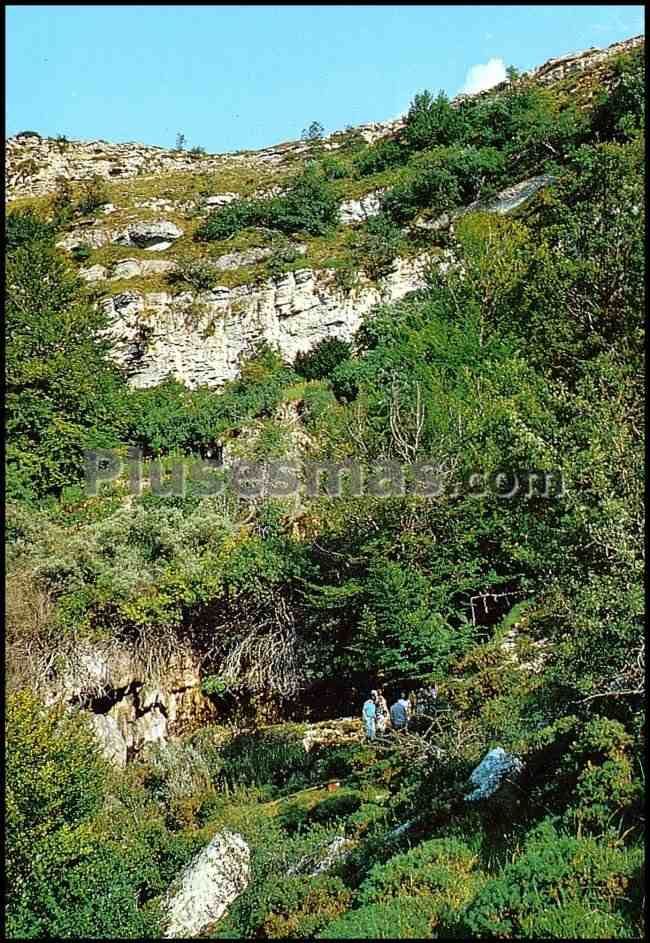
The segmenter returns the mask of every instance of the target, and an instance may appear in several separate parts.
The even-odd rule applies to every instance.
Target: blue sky
[[[132,6],[7,6],[7,135],[30,129],[49,135],[173,146],[177,132],[185,133],[189,146],[201,145],[211,152],[255,148],[299,137],[302,128],[317,119],[329,131],[360,123],[394,117],[403,112],[416,91],[444,89],[449,95],[499,78],[505,64],[528,70],[549,58],[595,45],[602,46],[644,32],[643,6],[333,6],[180,6],[176,5]]]

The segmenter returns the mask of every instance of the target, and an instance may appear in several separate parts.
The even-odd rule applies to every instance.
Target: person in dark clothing
[[[404,692],[402,692],[399,699],[390,707],[390,718],[393,729],[397,731],[404,731],[408,729],[408,725],[410,714],[410,705]]]

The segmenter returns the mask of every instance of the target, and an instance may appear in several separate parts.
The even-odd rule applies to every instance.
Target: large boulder
[[[250,853],[247,843],[237,834],[224,831],[217,834],[206,848],[201,851],[183,871],[178,889],[167,897],[164,904],[167,917],[164,938],[182,938],[195,937],[223,916],[227,908],[247,887],[250,875]]]
[[[465,801],[477,801],[489,797],[495,793],[507,776],[518,775],[523,769],[523,764],[521,760],[512,754],[505,751],[500,746],[489,751],[478,766],[474,770],[469,777],[470,781],[475,788],[469,795],[465,796]]]

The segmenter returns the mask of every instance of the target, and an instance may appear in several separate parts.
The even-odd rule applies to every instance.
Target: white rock
[[[167,926],[164,934],[165,938],[180,938],[195,937],[223,916],[227,908],[245,889],[248,884],[250,875],[250,850],[240,835],[225,831],[217,834],[206,848],[201,851],[182,873],[179,889],[166,898],[164,905],[167,915]]]
[[[339,207],[340,219],[341,223],[346,224],[351,224],[363,221],[373,216],[378,215],[381,211],[381,197],[385,190],[378,190],[367,194],[359,200],[344,201]]]
[[[106,334],[111,343],[111,356],[128,374],[130,383],[136,387],[154,386],[170,373],[191,388],[201,385],[218,387],[239,374],[241,361],[256,340],[263,339],[276,346],[287,360],[293,360],[297,353],[309,350],[324,338],[335,336],[349,341],[360,325],[362,317],[380,302],[397,300],[423,286],[428,255],[410,259],[396,259],[393,272],[376,285],[360,274],[354,294],[344,294],[335,284],[332,272],[303,269],[254,285],[249,284],[230,289],[221,286],[197,296],[189,292],[176,295],[163,292],[141,294],[127,291],[101,302],[110,322]],[[198,309],[188,318],[188,304],[199,301]],[[143,331],[147,334],[146,351],[139,341]],[[443,267],[448,264],[445,256],[438,256],[438,263]]]
[[[101,751],[108,760],[117,767],[125,768],[127,760],[127,745],[123,737],[116,720],[108,714],[91,714],[91,720],[99,742]]]
[[[480,763],[471,774],[469,778],[471,783],[476,787],[471,794],[465,796],[465,801],[477,801],[491,796],[500,786],[504,778],[509,774],[516,775],[524,769],[524,763],[514,755],[506,752],[501,746],[489,751]]]
[[[229,192],[216,194],[206,197],[204,201],[205,206],[212,208],[226,205],[236,200],[240,199],[240,194]]]
[[[123,232],[117,235],[113,240],[116,244],[135,246],[141,248],[158,250],[169,247],[171,243],[183,235],[183,230],[171,221],[162,220],[154,222],[137,222],[132,224]]]
[[[124,259],[116,263],[113,267],[111,275],[111,279],[121,279],[134,277],[140,275],[141,271],[140,262],[136,259]]]
[[[93,282],[103,280],[106,278],[107,271],[104,266],[98,264],[87,268],[80,269],[79,274],[80,278],[88,282]]]

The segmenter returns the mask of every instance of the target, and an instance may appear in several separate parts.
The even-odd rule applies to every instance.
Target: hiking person
[[[376,730],[378,734],[383,734],[387,729],[389,718],[389,711],[387,702],[381,689],[377,692],[376,705]]]
[[[420,715],[433,716],[436,710],[437,690],[435,683],[423,689],[418,697],[418,704],[417,713]]]
[[[404,692],[402,692],[399,699],[390,707],[390,718],[393,729],[397,731],[403,731],[407,730],[410,713],[410,705]]]
[[[374,740],[376,732],[376,702],[377,692],[373,690],[363,706],[362,713],[362,718],[364,725],[367,740]]]

